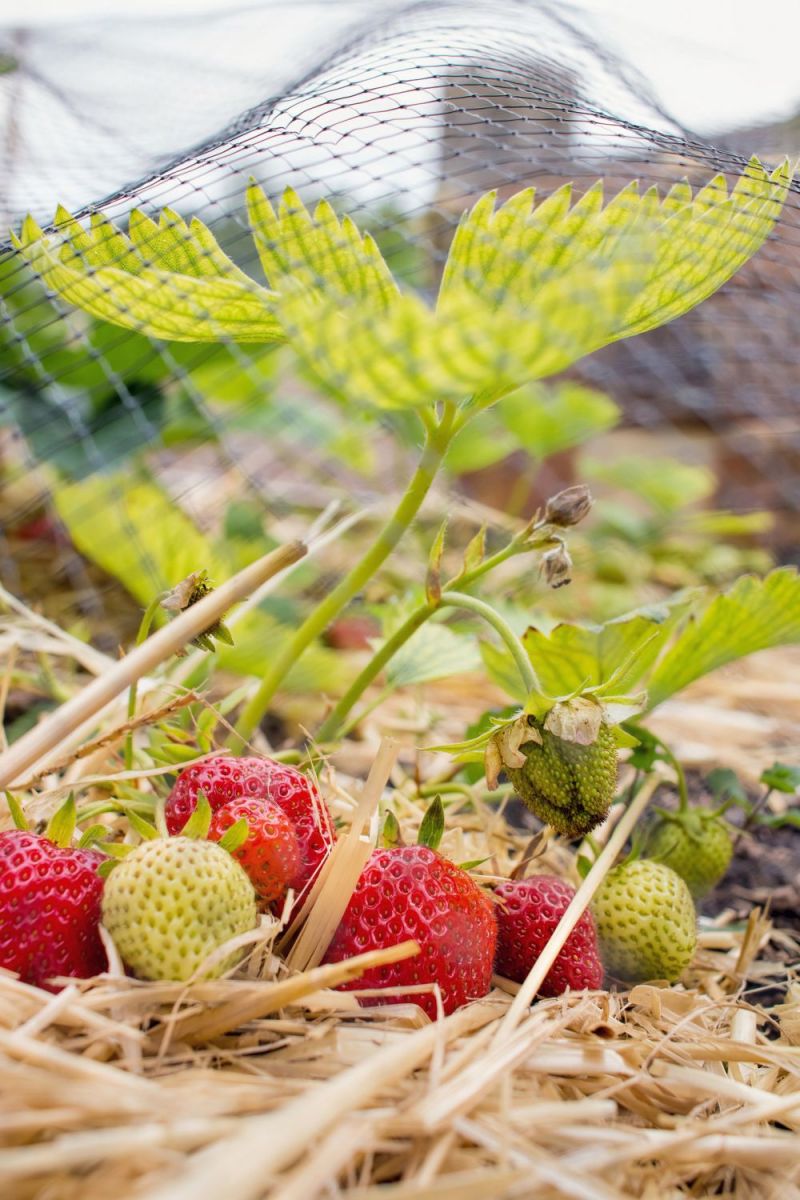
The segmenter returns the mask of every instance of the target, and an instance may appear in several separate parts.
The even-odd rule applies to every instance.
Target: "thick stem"
[[[428,425],[423,452],[416,470],[397,508],[365,555],[319,606],[313,610],[275,660],[254,695],[244,708],[230,747],[239,752],[256,730],[267,711],[273,697],[291,668],[304,652],[373,576],[403,537],[419,510],[432,484],[456,429],[457,409],[447,405],[440,423]]]

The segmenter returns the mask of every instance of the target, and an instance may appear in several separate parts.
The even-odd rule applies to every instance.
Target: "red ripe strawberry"
[[[16,829],[0,833],[0,967],[16,972],[24,982],[56,990],[47,980],[59,975],[88,978],[104,970],[108,964],[98,930],[103,882],[96,869],[103,857],[94,851],[60,847],[48,838],[23,830]]]
[[[298,887],[303,877],[303,858],[294,825],[284,811],[274,802],[263,798],[242,796],[230,801],[217,810],[212,819],[208,836],[210,840],[218,841],[228,828],[243,818],[247,823],[249,832],[246,841],[232,853],[247,873],[261,903],[279,908],[285,899],[289,887]]]
[[[502,902],[497,906],[498,938],[496,965],[498,973],[511,980],[522,982],[541,953],[575,894],[575,890],[563,880],[554,876],[541,875],[519,880],[509,880],[496,887],[495,896]],[[587,911],[582,916],[560,952],[540,989],[540,995],[547,997],[559,996],[567,990],[596,989],[602,987],[604,972],[599,956],[596,930],[591,913]]]
[[[440,988],[445,1015],[488,993],[491,983],[497,933],[493,903],[466,872],[425,845],[377,849],[370,855],[323,961],[338,962],[356,955],[413,939],[419,943],[421,954],[401,962],[368,970],[358,979],[342,985],[342,990],[400,987],[436,982]],[[434,993],[362,998],[362,1005],[411,1002],[419,1004],[433,1020],[438,1015]]]
[[[293,824],[302,855],[302,865],[295,882],[300,899],[311,885],[336,840],[326,804],[309,778],[296,769],[267,758],[219,755],[187,768],[180,773],[166,802],[165,814],[168,831],[172,835],[179,834],[195,807],[199,790],[204,792],[213,813],[233,799],[258,797],[269,799],[279,806]]]

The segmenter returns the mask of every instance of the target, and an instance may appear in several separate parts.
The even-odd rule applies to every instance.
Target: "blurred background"
[[[800,154],[800,77],[795,66],[800,17],[792,0],[772,0],[768,21],[742,1],[643,5],[622,0],[550,5],[527,0],[265,1],[240,5],[184,0],[107,5],[98,0],[39,0],[34,6],[0,5],[0,221],[15,228],[28,211],[46,226],[58,203],[80,215],[102,210],[123,226],[133,206],[200,215],[239,265],[261,278],[241,205],[247,178],[253,174],[274,197],[289,183],[308,201],[324,195],[373,234],[402,284],[433,295],[457,218],[486,189],[505,197],[532,183],[543,196],[568,180],[580,191],[602,176],[609,195],[634,177],[665,190],[682,176],[700,184],[720,170],[733,179],[753,152],[772,165]],[[201,565],[219,579],[286,536],[300,535],[327,506],[379,512],[406,477],[420,433],[402,414],[377,416],[322,395],[283,348],[163,344],[63,308],[24,268],[3,237],[0,271],[0,574],[3,586],[110,653],[131,639],[148,599]],[[452,512],[456,542],[484,522],[496,538],[519,526],[555,489],[581,480],[600,498],[592,524],[574,546],[575,585],[547,601],[548,611],[599,620],[697,582],[725,584],[744,570],[797,560],[800,541],[800,342],[798,194],[793,192],[771,241],[727,287],[696,311],[661,330],[606,348],[560,379],[516,393],[464,432],[408,553],[416,581],[439,513]],[[265,602],[221,659],[230,671],[256,675],[265,655],[354,557],[350,544],[337,544],[294,575],[282,599]],[[310,666],[336,688],[337,645],[360,647],[380,627],[379,606],[408,576],[400,566],[362,598],[361,626],[332,631]],[[509,606],[525,617],[540,601],[537,580],[508,579]]]

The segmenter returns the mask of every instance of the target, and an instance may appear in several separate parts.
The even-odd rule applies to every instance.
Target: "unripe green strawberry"
[[[601,823],[608,813],[615,790],[617,774],[617,747],[613,728],[601,723],[596,739],[588,745],[566,740],[543,728],[537,729],[542,743],[533,741],[523,744],[520,749],[526,760],[524,767],[506,767],[508,777],[523,801],[542,821],[548,823],[558,832],[571,838],[585,834]]]
[[[733,845],[730,825],[716,813],[704,808],[690,808],[683,811],[661,812],[649,830],[645,847],[646,856],[664,863],[678,873],[685,881],[695,899],[702,898],[721,880],[728,868],[733,854]]]
[[[684,880],[668,866],[650,859],[640,859],[623,863],[610,871],[596,893],[593,908],[604,966],[610,974],[628,983],[654,979],[676,980],[692,959],[696,944],[696,915],[691,895]]]
[[[190,978],[209,954],[230,939],[255,927],[257,919],[255,892],[244,870],[228,852],[214,842],[181,837],[145,841],[114,867],[105,885],[102,908],[103,921],[126,965],[143,979],[184,981]],[[205,978],[218,978],[242,956],[240,951],[213,965]]]

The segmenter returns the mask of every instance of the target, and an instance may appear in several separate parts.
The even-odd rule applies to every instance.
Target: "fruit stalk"
[[[451,441],[460,427],[457,409],[448,403],[438,424],[425,415],[426,435],[423,451],[415,472],[397,507],[367,552],[322,603],[313,610],[275,660],[255,693],[244,708],[229,748],[238,754],[251,738],[268,710],[270,702],[290,669],[305,651],[374,575],[404,536],[427,496]]]

